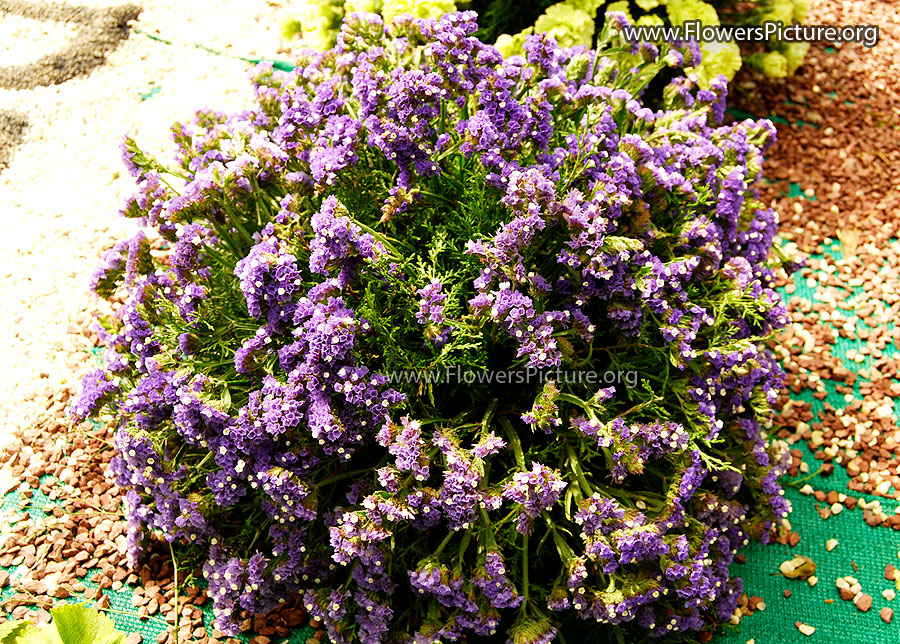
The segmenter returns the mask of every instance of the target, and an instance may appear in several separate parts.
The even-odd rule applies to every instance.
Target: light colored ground
[[[180,44],[169,46],[135,32],[92,73],[59,85],[24,91],[0,90],[0,108],[26,113],[31,126],[8,169],[0,173],[0,440],[3,445],[14,430],[32,422],[55,403],[57,412],[66,404],[57,393],[71,389],[86,367],[88,339],[80,334],[93,301],[87,290],[87,282],[101,252],[127,231],[131,223],[116,216],[122,201],[134,188],[120,161],[118,148],[122,135],[129,132],[145,149],[170,156],[168,128],[173,121],[189,119],[196,108],[208,106],[227,111],[239,110],[250,101],[247,63],[192,47],[193,42],[246,57],[279,56],[279,23],[288,2],[259,0],[143,0],[136,27]],[[39,24],[0,12],[0,32],[3,38],[0,65],[25,63],[63,48],[72,31],[63,24]],[[96,1],[79,4],[110,6],[113,2]],[[160,89],[153,97],[141,100],[154,86]]]

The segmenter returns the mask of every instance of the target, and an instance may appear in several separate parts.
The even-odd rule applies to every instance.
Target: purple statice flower
[[[521,511],[518,517],[516,529],[521,534],[531,533],[533,519],[540,516],[541,512],[553,506],[559,499],[561,492],[569,484],[562,479],[559,473],[540,463],[533,463],[532,470],[516,472],[510,480],[504,484],[503,497],[521,505]]]
[[[625,528],[612,532],[610,536],[619,554],[619,561],[620,565],[655,559],[659,556],[668,553],[669,549],[656,523],[645,523],[645,518],[639,514],[634,517],[625,519]]]
[[[444,320],[443,313],[444,305],[447,295],[442,292],[442,283],[438,280],[432,280],[428,285],[417,290],[419,298],[419,309],[416,313],[416,320],[422,325],[430,323],[437,325],[441,325]]]
[[[567,311],[550,311],[538,313],[531,298],[516,290],[512,290],[510,282],[500,282],[498,290],[488,292],[484,292],[469,301],[471,308],[477,313],[487,314],[490,320],[504,328],[519,344],[517,357],[527,357],[529,367],[542,367],[559,366],[561,362],[561,353],[553,333],[559,327],[565,328],[568,324],[570,316]]]
[[[477,458],[484,459],[488,456],[497,453],[506,446],[506,442],[492,432],[488,432],[482,436],[478,442],[472,447],[471,454]]]
[[[429,477],[429,460],[426,453],[427,444],[421,437],[421,425],[418,421],[410,420],[408,416],[403,416],[399,427],[389,420],[385,424],[380,431],[377,438],[381,445],[387,447],[389,452],[396,458],[395,465],[400,472],[411,471],[417,481],[423,481]]]
[[[395,467],[389,466],[384,466],[376,470],[378,483],[381,487],[392,494],[398,494],[402,483],[401,474]]]
[[[278,345],[273,341],[273,337],[277,337],[276,333],[268,324],[257,329],[255,334],[244,341],[234,354],[234,364],[237,372],[243,374],[253,373],[277,350]]]
[[[359,591],[353,595],[358,608],[355,618],[359,628],[358,634],[361,644],[381,644],[387,635],[394,612],[390,605],[378,596],[371,593]]]
[[[228,557],[223,547],[215,541],[209,551],[209,556],[203,567],[204,576],[208,581],[207,595],[213,600],[213,613],[216,619],[217,627],[224,633],[236,636],[240,631],[240,597],[244,589],[246,576],[244,562],[235,557]]]
[[[390,522],[394,523],[407,522],[416,517],[415,513],[408,503],[383,492],[377,492],[365,497],[360,505],[371,513],[372,521],[380,525],[385,522]]]
[[[266,317],[271,328],[276,329],[283,328],[291,320],[296,307],[293,298],[302,284],[302,277],[297,264],[297,259],[283,249],[283,243],[273,235],[274,230],[270,227],[263,231],[263,240],[251,248],[250,253],[236,264],[235,271],[246,300],[249,313],[256,318]]]
[[[477,490],[483,475],[483,470],[475,466],[469,453],[459,447],[458,442],[446,434],[436,431],[432,437],[432,443],[439,448],[444,457],[446,468],[444,472],[443,483],[438,495],[442,514],[446,520],[450,529],[455,531],[470,529],[479,505],[480,496]]]
[[[303,602],[308,612],[324,624],[330,640],[336,643],[345,643],[349,644],[350,640],[345,632],[347,624],[344,620],[350,610],[348,604],[351,598],[348,592],[338,589],[330,590],[307,591],[303,597]]]
[[[120,386],[118,382],[107,374],[106,370],[100,368],[92,371],[83,377],[81,385],[81,395],[71,406],[69,412],[76,420],[83,421],[98,409],[116,393],[120,391]]]
[[[100,296],[107,297],[113,293],[119,280],[124,276],[126,255],[123,255],[123,251],[127,254],[128,240],[122,240],[104,253],[99,264],[95,268],[91,276],[89,284],[90,290]]]
[[[387,562],[388,556],[384,548],[380,544],[391,537],[391,532],[386,528],[375,523],[366,511],[358,512],[346,512],[340,516],[337,524],[329,529],[330,543],[333,550],[332,558],[335,562],[344,566],[356,563],[355,573],[359,571],[355,578],[366,588],[374,590],[382,590],[392,586],[387,574]]]
[[[247,492],[247,486],[239,479],[222,470],[207,474],[206,480],[207,485],[213,494],[216,505],[225,508],[235,505]]]
[[[615,499],[603,497],[597,492],[580,503],[580,508],[574,518],[575,522],[582,526],[582,531],[585,537],[591,537],[597,534],[607,534],[622,527],[625,515],[625,511]]]
[[[263,503],[263,507],[272,518],[280,522],[293,522],[297,520],[310,521],[314,520],[317,515],[314,505],[314,497],[311,497],[312,490],[308,483],[290,471],[280,467],[273,467],[266,470],[260,470],[256,472],[251,480],[258,484],[258,488],[264,491],[270,498]]]
[[[477,612],[478,608],[476,603],[469,596],[466,580],[435,559],[432,558],[421,560],[416,570],[408,571],[409,582],[414,592],[435,598],[440,604],[448,608],[454,608],[471,613]]]
[[[499,551],[491,550],[485,556],[484,570],[479,572],[474,581],[475,585],[480,588],[491,605],[498,609],[519,607],[523,600],[507,577],[502,555]]]
[[[359,121],[349,116],[335,114],[328,117],[321,134],[309,153],[310,173],[312,177],[320,187],[332,185],[337,177],[337,173],[358,161],[356,149],[359,143],[359,135],[362,125]]]
[[[559,625],[539,611],[643,629],[653,635],[694,629],[732,615],[740,590],[727,570],[736,552],[761,530],[767,534],[789,508],[777,481],[787,464],[780,445],[766,445],[763,428],[785,376],[764,339],[789,321],[768,256],[778,227],[777,214],[758,203],[763,157],[775,134],[770,123],[722,123],[727,87],[720,77],[705,88],[678,74],[651,108],[645,96],[653,67],[695,63],[696,44],[620,46],[624,15],[613,15],[598,50],[561,47],[548,35],[529,36],[522,55],[505,58],[478,38],[474,12],[430,19],[349,15],[332,51],[302,52],[292,73],[262,65],[253,73],[256,104],[232,116],[207,109],[172,129],[178,168],[168,168],[126,141],[127,162],[139,185],[123,209],[145,232],[114,245],[91,280],[97,294],[116,301],[98,336],[106,346],[107,367],[89,375],[71,413],[80,420],[104,408],[116,415],[115,454],[108,472],[125,491],[127,555],[135,565],[151,537],[192,544],[201,552],[218,629],[235,635],[248,615],[269,612],[286,596],[298,594],[335,641],[430,643],[493,635],[504,624],[512,644],[551,642]],[[650,389],[557,381],[542,387],[403,381],[396,373],[462,366],[492,374],[502,369],[616,369],[639,362]],[[704,449],[710,444],[727,444],[736,471],[710,471]],[[491,430],[518,417],[532,430],[502,439]],[[558,570],[539,570],[523,555],[544,557],[549,547]],[[397,590],[416,597],[412,612],[396,611]],[[528,614],[521,565],[531,566]]]
[[[176,273],[180,281],[189,281],[191,276],[202,264],[201,253],[205,246],[215,246],[218,240],[210,229],[200,224],[191,223],[180,228],[177,233],[178,240],[175,244],[171,258],[172,265],[175,269]]]
[[[437,492],[429,489],[417,490],[407,497],[407,501],[417,514],[416,519],[410,524],[417,529],[422,530],[430,528],[440,523],[442,516],[442,504]]]
[[[123,404],[124,410],[132,416],[136,427],[142,430],[152,430],[165,420],[171,417],[177,398],[176,392],[182,378],[171,372],[153,371],[144,376],[129,393]]]
[[[332,195],[324,200],[321,209],[312,216],[311,223],[314,235],[310,242],[309,270],[315,273],[327,276],[331,274],[334,269],[338,269],[338,283],[343,288],[355,279],[361,263],[367,260],[373,260],[384,248],[369,233],[365,233],[352,221],[346,208]]]

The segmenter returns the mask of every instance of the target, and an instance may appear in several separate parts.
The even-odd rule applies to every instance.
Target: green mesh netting
[[[738,627],[730,628],[713,640],[714,644],[743,644],[752,639],[758,644],[788,644],[817,641],[832,644],[879,644],[900,641],[900,599],[888,602],[881,594],[882,590],[896,587],[882,575],[887,563],[899,566],[900,534],[886,528],[871,528],[862,520],[862,509],[846,510],[823,521],[816,512],[814,497],[801,495],[796,485],[786,487],[786,494],[794,507],[790,519],[794,530],[801,535],[801,542],[793,548],[776,544],[769,546],[752,545],[743,551],[747,558],[747,564],[732,566],[733,574],[743,577],[745,593],[762,597],[767,605],[766,609],[744,619]],[[780,563],[798,554],[811,557],[817,564],[818,583],[812,588],[803,580],[789,580],[777,574]],[[816,489],[841,492],[868,500],[881,500],[884,511],[890,515],[896,504],[879,497],[860,494],[847,489],[848,477],[842,467],[837,467],[830,478],[815,477],[808,482]],[[855,576],[873,600],[872,608],[866,613],[859,612],[852,603],[839,598],[835,584],[836,579],[846,575]],[[808,390],[793,398],[811,403],[815,422],[827,401],[836,409],[847,407],[844,395],[836,391],[834,382],[824,381],[828,396],[822,401],[814,399]],[[836,358],[840,357],[845,368],[855,371],[870,367],[873,359],[868,356],[862,364],[846,359],[846,350],[864,347],[865,341],[838,337],[832,351]],[[795,295],[812,302],[815,290],[808,287],[805,279],[794,275]],[[821,465],[801,440],[793,446],[802,450],[812,473]],[[898,611],[897,621],[889,625],[881,620],[877,612],[886,606]],[[811,637],[803,636],[795,626],[797,620],[818,629]],[[840,245],[836,243],[825,250],[832,258],[840,258]],[[825,542],[831,538],[839,540],[833,552],[826,552]],[[860,376],[853,388],[855,397],[860,399],[859,388]],[[785,589],[791,590],[791,598],[784,598]],[[866,326],[860,320],[856,327],[862,330]],[[833,604],[825,604],[825,599],[835,599]],[[897,350],[889,345],[884,352]]]

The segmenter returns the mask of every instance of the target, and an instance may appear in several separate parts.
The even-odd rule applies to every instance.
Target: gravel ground
[[[896,240],[900,215],[900,90],[895,79],[900,67],[900,19],[895,2],[819,0],[811,10],[810,24],[874,24],[880,27],[880,42],[871,50],[854,44],[834,48],[814,47],[797,77],[763,86],[738,78],[738,105],[755,114],[779,114],[791,123],[779,126],[779,140],[766,163],[769,185],[763,198],[775,204],[782,217],[781,235],[812,256],[800,275],[802,285],[814,291],[801,297],[793,280],[786,288],[792,322],[780,339],[780,350],[788,374],[776,424],[779,436],[793,443],[804,441],[828,473],[837,465],[845,467],[852,480],[842,494],[864,493],[888,499],[900,499],[900,474],[896,457],[900,450],[900,429],[893,399],[900,397],[900,329],[894,324],[900,314],[900,245]],[[814,423],[811,404],[798,398],[805,389],[822,401],[831,390],[844,397],[844,406],[827,405]],[[889,516],[879,505],[866,509],[866,523],[900,529],[900,515]],[[804,195],[797,197],[784,196],[787,182],[799,183]],[[821,506],[818,512],[826,519],[831,511]]]
[[[0,253],[5,258],[0,274],[0,353],[4,367],[0,376],[0,445],[8,441],[15,429],[30,425],[45,411],[60,412],[49,400],[62,389],[70,392],[82,373],[90,340],[84,331],[92,304],[85,286],[100,253],[129,229],[130,223],[115,216],[122,201],[132,190],[133,183],[120,162],[118,146],[124,133],[130,133],[144,148],[169,157],[168,126],[176,120],[189,118],[195,109],[209,105],[227,111],[241,109],[250,98],[247,63],[190,46],[196,42],[224,52],[251,57],[277,56],[282,3],[262,0],[191,1],[145,0],[132,27],[177,43],[170,46],[117,26],[134,11],[104,0],[82,1],[83,11],[53,3],[36,4],[0,1],[0,60],[15,64],[0,68]],[[99,40],[105,41],[108,50],[98,66],[79,57],[84,48]],[[66,50],[79,65],[63,65],[65,73],[80,72],[60,84],[54,61]],[[11,78],[28,88],[26,71],[42,84],[26,89],[12,89]],[[128,36],[115,44],[110,33]],[[73,20],[53,22],[55,16]]]

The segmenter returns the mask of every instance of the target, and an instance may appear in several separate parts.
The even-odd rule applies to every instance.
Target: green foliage
[[[0,644],[124,644],[127,634],[117,630],[111,620],[94,609],[81,604],[63,604],[50,610],[53,620],[49,625],[39,626],[28,620],[16,620],[0,624]]]

